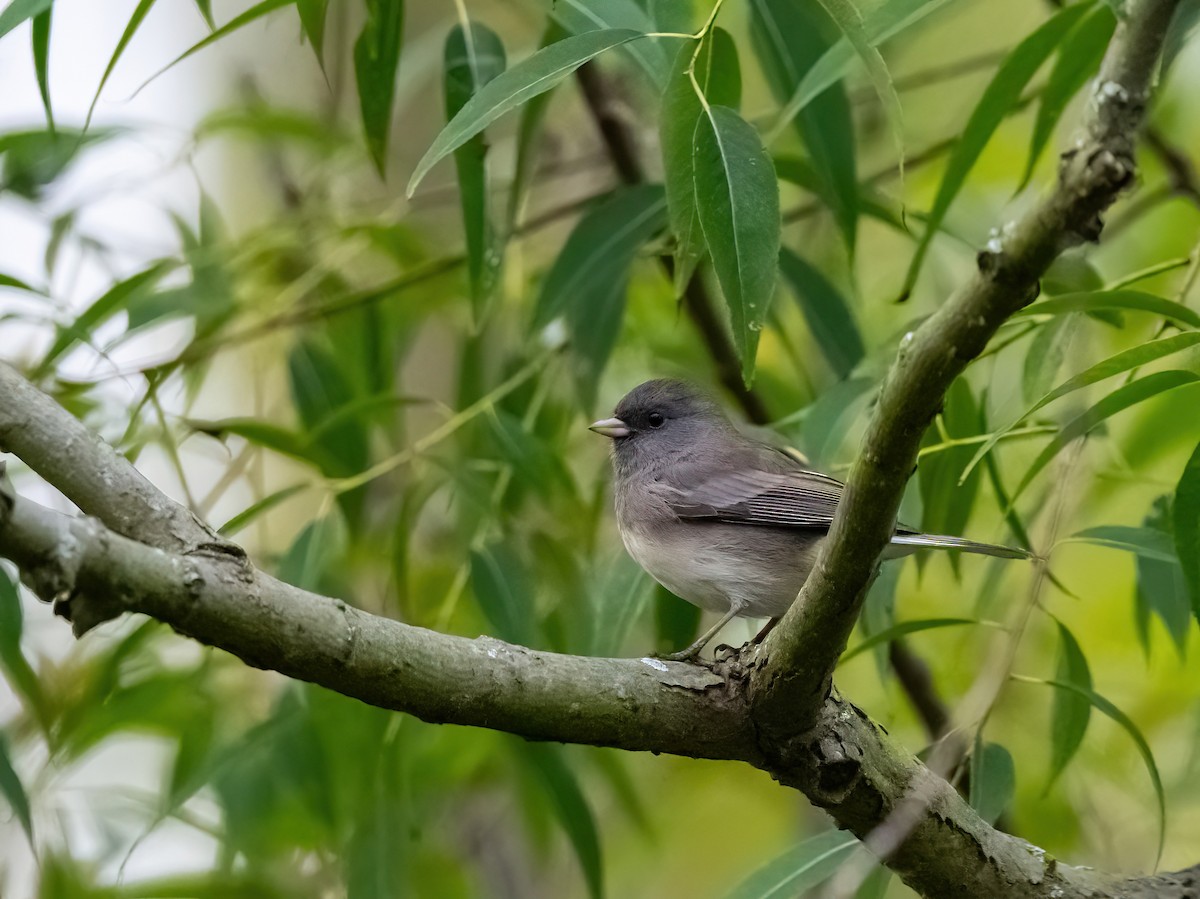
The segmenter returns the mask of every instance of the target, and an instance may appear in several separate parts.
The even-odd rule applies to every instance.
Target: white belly
[[[697,524],[673,522],[648,533],[639,528],[621,527],[622,537],[628,552],[656,581],[680,597],[704,609],[724,613],[734,604],[741,607],[739,614],[745,617],[776,617],[783,614],[792,603],[812,567],[818,542],[771,529],[716,523]]]

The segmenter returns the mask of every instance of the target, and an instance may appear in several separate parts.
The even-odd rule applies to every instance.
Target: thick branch
[[[13,452],[87,514],[100,518],[113,530],[125,536],[170,550],[195,551],[208,547],[230,547],[218,535],[188,510],[167,498],[113,448],[82,426],[73,416],[5,363],[0,361],[0,451]]]
[[[807,741],[791,745],[787,756],[762,756],[746,702],[744,670],[709,669],[647,659],[598,659],[539,652],[485,637],[474,640],[444,635],[365,613],[341,601],[308,593],[220,556],[170,554],[115,534],[93,519],[70,517],[13,496],[7,481],[0,480],[0,554],[19,564],[26,582],[44,598],[70,602],[73,612],[93,619],[140,611],[203,643],[232,652],[248,664],[312,682],[379,707],[406,712],[430,722],[489,727],[526,737],[748,762],[801,791],[845,828],[863,837],[919,786],[930,805],[911,837],[888,863],[910,884],[928,896],[1104,897],[1105,875],[1052,862],[1027,842],[989,828],[946,782],[934,775],[861,712],[836,694],[827,697]]]
[[[114,534],[94,520],[71,518],[20,498],[9,498],[7,515],[0,509],[0,553],[20,566],[25,582],[45,600],[69,601],[73,615],[83,614],[92,620],[130,612],[142,612],[205,644],[229,651],[250,665],[316,683],[376,706],[407,712],[430,722],[472,725],[508,731],[524,737],[758,762],[745,710],[720,677],[700,667],[651,660],[598,659],[538,652],[485,637],[473,640],[441,634],[363,612],[341,601],[311,594],[220,556],[170,554]]]
[[[1016,224],[1003,228],[1000,247],[980,254],[977,274],[915,331],[906,335],[887,378],[828,539],[800,597],[765,643],[752,684],[756,720],[768,740],[787,740],[804,731],[829,688],[832,671],[856,621],[880,553],[891,537],[903,489],[915,467],[921,436],[938,411],[949,385],[982,350],[1005,319],[1037,297],[1038,280],[1055,258],[1070,245],[1099,238],[1101,214],[1134,177],[1134,142],[1144,115],[1161,45],[1178,0],[1129,0],[1096,82],[1087,118],[1074,147],[1063,156],[1058,189]]]

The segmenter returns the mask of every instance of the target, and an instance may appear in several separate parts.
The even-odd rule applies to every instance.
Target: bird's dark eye
[[[664,424],[665,420],[663,415],[657,412],[651,412],[647,417],[647,421],[651,428],[660,428]]]

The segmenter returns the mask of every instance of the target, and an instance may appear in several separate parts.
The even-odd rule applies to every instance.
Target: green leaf
[[[533,647],[538,643],[532,587],[523,564],[512,548],[503,543],[494,542],[470,553],[470,581],[473,593],[481,609],[495,633],[506,642]]]
[[[594,572],[588,582],[596,585],[593,595],[594,621],[591,634],[590,654],[596,656],[616,656],[621,650],[631,630],[644,611],[653,592],[653,583],[642,568],[625,553],[621,552]]]
[[[1067,349],[1077,329],[1078,317],[1073,314],[1054,318],[1038,329],[1023,362],[1022,381],[1022,396],[1025,402],[1031,404],[1050,391],[1065,359]]]
[[[707,252],[703,233],[696,210],[693,141],[703,109],[689,73],[695,59],[694,76],[709,103],[735,108],[740,105],[741,79],[736,47],[732,38],[724,29],[714,27],[698,46],[686,42],[678,53],[663,96],[659,127],[666,194],[672,231],[675,236],[673,276],[676,296],[682,295],[696,268]]]
[[[664,587],[656,585],[653,592],[657,645],[660,652],[672,652],[680,650],[690,644],[698,634],[703,611],[698,607],[677,597]]]
[[[854,252],[859,204],[853,119],[844,87],[834,84],[804,107],[795,120],[801,139],[808,148],[812,170],[817,182],[817,191],[832,210],[850,254]],[[788,0],[754,0],[752,7],[753,36],[773,93],[782,102],[786,101],[829,46],[822,36],[829,19],[817,7]]]
[[[45,291],[35,288],[26,282],[15,277],[6,274],[0,273],[0,287],[17,289],[44,295]]]
[[[7,742],[4,734],[0,732],[0,791],[4,796],[13,812],[21,823],[22,827],[31,846],[34,847],[34,836],[30,802],[24,787],[12,764]]]
[[[37,81],[49,129],[53,131],[55,127],[49,88],[49,51],[53,6],[33,18],[31,27],[33,56]]]
[[[645,184],[621,189],[588,210],[574,227],[542,285],[534,315],[534,328],[541,328],[560,315],[565,316],[579,388],[589,408],[594,402],[597,381],[617,340],[624,311],[629,269],[638,250],[666,225],[666,203],[662,185]]]
[[[324,43],[325,29],[329,0],[297,0],[296,4],[302,30],[314,52],[320,65],[324,67]]]
[[[866,354],[856,321],[844,297],[817,269],[787,247],[780,247],[780,269],[799,305],[812,334],[813,340],[840,379],[848,377]]]
[[[3,164],[0,168],[0,192],[9,191],[21,197],[35,202],[41,199],[43,189],[61,176],[84,148],[121,133],[121,129],[110,128],[92,131],[86,134],[74,129],[58,128],[54,131],[48,130],[16,131],[0,134],[0,154]],[[70,217],[71,212],[58,218]]]
[[[1051,765],[1046,787],[1047,793],[1076,753],[1085,735],[1090,718],[1091,705],[1085,697],[1075,693],[1059,691],[1054,696],[1051,718]],[[1087,661],[1078,643],[1066,626],[1056,620],[1060,641],[1060,651],[1055,680],[1076,685],[1088,691],[1092,690],[1092,681]]]
[[[471,98],[437,136],[417,165],[407,187],[406,195],[411,197],[416,187],[434,165],[506,113],[553,87],[585,63],[604,51],[644,36],[641,32],[624,29],[610,29],[568,37],[540,50],[497,77]]]
[[[806,895],[834,874],[860,844],[855,837],[843,831],[833,830],[804,840],[752,874],[728,894],[728,899],[790,899]]]
[[[1154,528],[1106,525],[1088,528],[1078,532],[1060,542],[1080,542],[1128,552],[1143,558],[1165,563],[1177,563],[1178,561],[1170,533]]]
[[[1051,402],[1082,388],[1200,344],[1200,332],[1187,332],[1170,337],[1151,341],[1121,352],[1097,363],[1045,394],[1027,410],[1007,426],[996,431],[974,454],[967,469],[969,474],[981,458],[986,454],[1017,425]],[[1031,345],[1030,356],[1035,352]]]
[[[469,278],[475,321],[480,321],[487,300],[494,288],[500,267],[501,251],[489,210],[489,196],[484,137],[480,133],[454,152],[464,226]],[[503,43],[495,33],[480,23],[470,22],[469,34],[458,24],[448,35],[444,50],[445,105],[447,118],[451,119],[481,88],[504,71],[506,63]]]
[[[763,148],[758,133],[732,109],[722,106],[709,106],[699,120],[693,146],[697,213],[730,314],[734,343],[742,364],[743,379],[748,386],[753,379],[757,346],[775,286],[781,231],[779,190],[771,158]]]
[[[49,712],[41,682],[21,650],[21,640],[23,632],[23,613],[18,588],[4,568],[0,566],[0,664],[3,668],[9,684],[33,712],[45,732],[50,728]]]
[[[1083,14],[1093,8],[1089,2],[1066,6],[1016,46],[1001,65],[976,106],[948,162],[923,235],[912,258],[901,294],[906,297],[912,289],[933,236],[941,225],[950,206],[995,130],[1019,100],[1022,92],[1037,71]]]
[[[845,36],[827,50],[808,71],[781,112],[775,131],[786,125],[814,99],[846,75],[856,56],[855,48]],[[863,34],[868,45],[877,46],[946,5],[952,0],[888,0],[867,17],[863,25]]]
[[[844,653],[838,663],[843,664],[853,658],[878,646],[885,645],[910,634],[932,629],[969,625],[977,625],[985,623],[976,619],[968,618],[935,618],[931,619],[922,619],[900,622],[873,633]]]
[[[525,103],[520,114],[517,132],[516,156],[509,198],[507,223],[509,232],[514,229],[525,202],[530,182],[534,173],[545,114],[553,91],[545,91]],[[548,23],[538,47],[544,48],[560,40],[566,34],[561,27],[551,19]]]
[[[562,747],[544,743],[522,743],[514,744],[523,763],[545,791],[551,805],[575,851],[592,899],[599,899],[604,895],[602,854],[597,824],[578,780],[568,764]]]
[[[940,534],[961,534],[965,529],[977,496],[981,471],[965,474],[966,468],[972,457],[972,446],[958,445],[937,453],[928,454],[919,461],[919,485],[922,502],[921,529],[927,533]],[[981,414],[966,379],[958,378],[952,384],[945,397],[941,417],[942,428],[950,439],[977,437]],[[925,445],[941,441],[938,429],[930,428],[925,437]],[[950,563],[957,574],[959,561],[956,555],[951,555]]]
[[[1047,685],[1059,690],[1073,693],[1086,699],[1090,705],[1115,722],[1128,734],[1135,744],[1150,777],[1156,798],[1158,818],[1158,849],[1155,866],[1161,859],[1166,823],[1165,793],[1157,766],[1148,743],[1135,723],[1124,713],[1107,699],[1089,688],[1067,681],[1022,677],[1018,677],[1019,681]]]
[[[1200,382],[1200,376],[1188,371],[1171,370],[1152,374],[1123,386],[1102,399],[1083,413],[1065,424],[1059,432],[1034,461],[1013,493],[1012,499],[1013,503],[1042,469],[1064,448],[1074,440],[1088,433],[1111,416],[1164,392]]]
[[[1026,186],[1040,157],[1067,105],[1071,99],[1097,71],[1116,25],[1116,18],[1111,8],[1100,3],[1073,28],[1062,43],[1047,83],[1041,92],[1039,106],[1031,141],[1028,159],[1019,190]]]
[[[171,261],[160,261],[147,269],[117,283],[96,300],[69,325],[58,329],[57,337],[36,369],[41,376],[49,371],[57,360],[77,341],[86,341],[96,327],[113,315],[123,310],[147,291],[176,265]]]
[[[661,31],[638,0],[556,0],[550,6],[550,16],[570,33],[581,34],[607,29],[628,29],[642,33]],[[656,90],[661,90],[666,83],[671,66],[670,57],[658,41],[642,41],[625,46],[622,50],[634,59],[647,74]]]
[[[386,177],[387,151],[397,71],[401,54],[404,11],[404,0],[367,0],[367,18],[354,46],[354,64],[362,117],[368,149],[381,177]]]
[[[1015,766],[1011,755],[1007,749],[998,743],[984,743],[977,737],[970,761],[970,791],[969,801],[983,819],[993,825],[1011,802],[1015,791]]]
[[[302,589],[312,591],[328,590],[327,577],[339,568],[336,564],[343,556],[346,546],[346,530],[342,517],[334,510],[311,522],[303,528],[279,563],[277,574],[279,579]]]
[[[902,107],[889,71],[882,55],[868,32],[862,14],[851,0],[817,0],[836,24],[864,64],[876,93],[886,113],[898,157],[898,167],[902,183],[904,170],[904,131]]]
[[[211,6],[213,0],[195,0],[197,8],[205,22],[211,30],[216,28]]]
[[[84,128],[86,132],[91,122],[95,108],[103,90],[117,63],[140,26],[145,17],[153,6],[156,0],[139,0],[124,30],[99,82],[88,109],[85,120]]]
[[[261,1],[234,18],[185,51],[149,78],[142,86],[139,91],[149,83],[187,58],[225,38],[230,34],[255,21],[283,7],[294,5],[298,0],[259,0]]]
[[[1200,622],[1200,444],[1198,444],[1188,461],[1177,485],[1173,504],[1174,510],[1173,516],[1175,548],[1189,589],[1193,613]]]
[[[1152,614],[1159,616],[1171,637],[1181,660],[1185,657],[1187,641],[1192,620],[1192,610],[1188,587],[1179,561],[1174,552],[1173,523],[1170,496],[1159,496],[1143,521],[1143,529],[1160,536],[1170,551],[1170,559],[1164,560],[1138,553],[1136,560],[1137,583],[1136,590],[1135,619],[1140,641],[1148,659],[1150,650],[1149,621]]]
[[[1178,6],[1168,28],[1163,45],[1160,78],[1165,79],[1180,51],[1193,38],[1200,23],[1200,4],[1193,0],[1184,0]]]
[[[51,8],[54,0],[13,0],[0,14],[0,39],[25,21],[44,13]]]
[[[246,527],[255,519],[292,496],[308,488],[308,484],[296,484],[273,492],[262,498],[231,518],[217,530],[223,537],[231,537]]]
[[[1147,312],[1195,328],[1200,328],[1200,315],[1178,302],[1139,291],[1129,290],[1111,290],[1060,294],[1050,299],[1033,304],[1016,313],[1014,317],[1049,314],[1054,315],[1076,312],[1092,313],[1110,310],[1126,310]]]

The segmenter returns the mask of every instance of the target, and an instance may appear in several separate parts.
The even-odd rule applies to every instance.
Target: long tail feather
[[[895,545],[930,548],[950,549],[1008,559],[1036,559],[1035,554],[1023,549],[983,543],[952,536],[921,534],[898,534],[893,537],[891,543]]]

